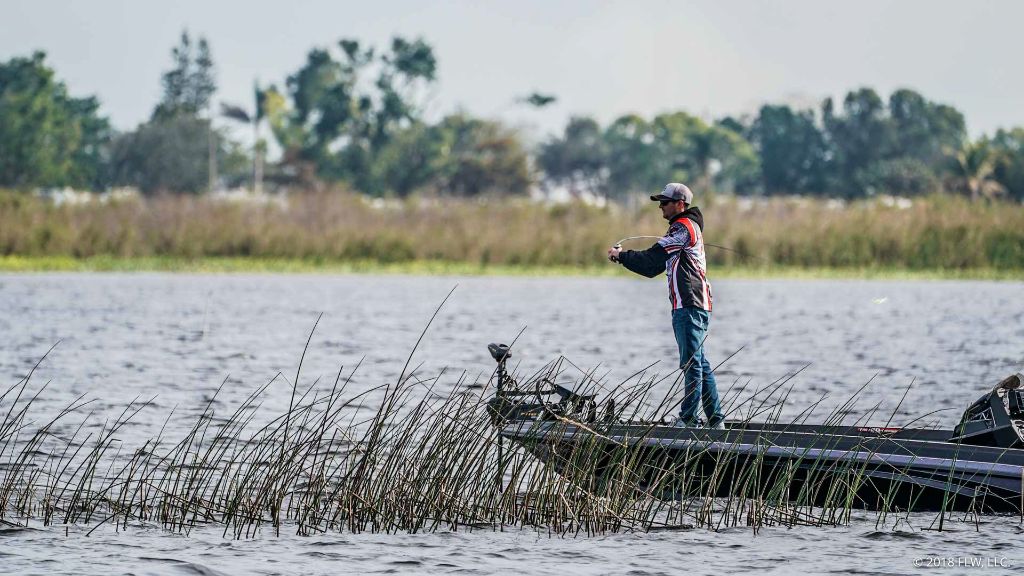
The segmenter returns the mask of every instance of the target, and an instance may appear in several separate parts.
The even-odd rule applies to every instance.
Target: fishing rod
[[[711,247],[735,253],[743,257],[751,258],[763,261],[766,259],[728,247],[705,242],[705,246]],[[638,236],[631,236],[618,240],[613,246],[613,248],[621,250],[623,242],[639,239],[648,239],[659,240],[663,237],[640,235]]]

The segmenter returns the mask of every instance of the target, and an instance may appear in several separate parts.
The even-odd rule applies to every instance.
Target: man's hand
[[[615,263],[619,262],[619,256],[622,250],[620,245],[616,245],[608,250],[607,255],[609,261]]]

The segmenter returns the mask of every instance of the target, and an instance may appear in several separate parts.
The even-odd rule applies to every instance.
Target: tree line
[[[649,119],[634,115],[623,116],[603,127],[591,117],[571,118],[562,134],[541,145],[536,158],[547,179],[593,194],[615,196],[640,190],[652,190],[667,179],[691,182],[703,189],[714,189],[744,195],[772,195],[793,194],[856,198],[880,194],[914,196],[942,191],[966,194],[972,198],[1006,196],[1024,201],[1024,128],[997,131],[995,136],[970,140],[962,113],[950,106],[933,102],[911,89],[897,90],[885,101],[870,87],[849,92],[840,104],[827,97],[818,110],[794,109],[786,105],[763,105],[755,115],[740,118],[726,117],[710,123],[683,112],[661,114]]]
[[[428,122],[423,109],[436,82],[437,60],[428,42],[395,37],[384,50],[345,38],[334,46],[311,49],[300,67],[280,84],[254,85],[251,101],[242,103],[213,102],[218,88],[210,43],[185,32],[171,52],[171,66],[162,76],[162,96],[148,120],[126,133],[113,130],[96,97],[73,97],[41,52],[0,63],[0,188],[69,187],[97,190],[133,185],[145,193],[197,193],[223,186],[322,188],[339,184],[372,196],[403,196],[418,193],[464,196],[525,194],[533,185],[616,199],[658,188],[667,180],[683,180],[700,189],[747,195],[793,194],[856,198],[880,194],[911,196],[945,191],[976,198],[1001,196],[1024,201],[1024,128],[1007,129],[973,140],[968,136],[963,115],[953,107],[935,102],[912,90],[898,90],[885,99],[869,87],[851,91],[839,102],[827,97],[815,110],[766,103],[756,114],[708,121],[679,110],[654,116],[624,115],[603,126],[591,117],[572,117],[561,132],[531,148],[513,127],[458,111]],[[251,147],[234,141],[223,127],[227,121],[249,128],[254,136]],[[538,108],[552,103],[554,97],[534,93],[523,101]],[[280,153],[273,163],[266,160],[271,146]]]

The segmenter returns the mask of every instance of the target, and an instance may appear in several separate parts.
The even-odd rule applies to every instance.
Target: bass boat
[[[970,405],[954,429],[732,422],[727,420],[721,429],[675,427],[664,422],[623,419],[613,400],[578,394],[544,377],[520,387],[504,366],[511,355],[507,345],[491,344],[488,348],[498,364],[496,393],[486,407],[501,440],[517,444],[573,483],[591,491],[628,489],[658,499],[683,499],[695,497],[742,497],[754,502],[779,499],[804,505],[896,511],[1024,512],[1024,376],[1009,376]]]

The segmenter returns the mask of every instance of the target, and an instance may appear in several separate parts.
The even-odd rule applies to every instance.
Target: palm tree
[[[1007,192],[1005,187],[995,179],[995,165],[997,159],[990,146],[988,140],[982,139],[975,142],[968,142],[953,155],[954,173],[960,186],[969,192],[972,202],[981,197],[989,199]]]
[[[248,125],[252,125],[254,137],[253,152],[253,167],[252,186],[253,192],[258,193],[262,191],[263,168],[263,156],[266,150],[266,142],[260,138],[260,126],[266,114],[266,105],[267,91],[260,88],[258,82],[254,86],[254,111],[251,115],[244,107],[227,103],[221,103],[221,115]]]

